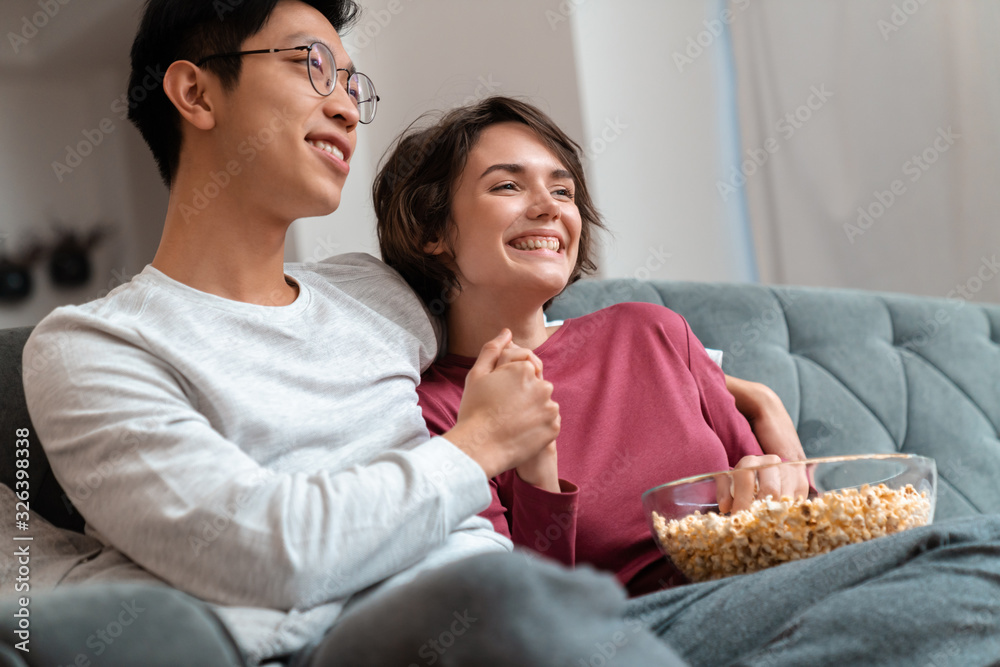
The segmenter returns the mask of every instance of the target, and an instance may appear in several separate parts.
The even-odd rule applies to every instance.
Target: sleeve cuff
[[[579,490],[576,485],[563,479],[559,479],[561,493],[554,493],[525,482],[515,473],[513,477],[513,490],[518,503],[527,504],[552,511],[571,512],[577,505],[579,494]]]
[[[413,450],[415,465],[438,490],[447,501],[449,512],[457,522],[453,525],[488,508],[492,501],[492,495],[488,479],[479,464],[444,437],[438,435]]]

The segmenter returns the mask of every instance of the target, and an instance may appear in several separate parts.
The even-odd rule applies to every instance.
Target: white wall
[[[720,38],[706,30],[705,22],[719,2],[663,2],[659,0],[628,0],[621,2],[580,2],[570,13],[586,129],[585,144],[591,159],[589,173],[597,201],[615,238],[605,248],[605,276],[716,281],[748,280],[752,271],[740,236],[731,229],[730,220],[740,211],[725,204],[716,189],[727,147],[723,144],[726,119],[720,116],[719,80],[726,51]],[[699,40],[699,32],[710,36],[709,46],[692,50],[691,62],[676,63],[674,53],[685,55],[690,40]]]
[[[1000,123],[1000,5],[994,0],[941,3],[898,2],[894,0],[847,0],[834,3],[756,3],[733,26],[735,48],[740,57],[740,104],[745,144],[759,149],[769,137],[779,149],[745,183],[758,241],[761,276],[768,282],[860,288],[990,301],[1000,301],[1000,281],[995,257],[1000,253]]]

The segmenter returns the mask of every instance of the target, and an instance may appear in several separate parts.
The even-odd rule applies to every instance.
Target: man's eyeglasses
[[[379,98],[371,80],[366,74],[341,68],[337,68],[332,51],[324,44],[317,42],[307,46],[300,46],[287,48],[254,50],[210,55],[199,60],[196,64],[199,68],[207,61],[218,58],[239,57],[247,55],[276,53],[288,51],[306,51],[307,72],[310,82],[318,94],[325,97],[331,95],[335,89],[340,71],[348,73],[346,90],[358,109],[360,122],[367,125],[374,119]]]

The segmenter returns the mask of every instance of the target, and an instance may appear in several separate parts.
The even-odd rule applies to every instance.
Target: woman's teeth
[[[344,159],[343,153],[340,149],[333,145],[323,141],[306,140],[311,145],[327,152],[342,160]]]
[[[557,251],[561,248],[558,239],[531,239],[515,241],[510,244],[513,247],[520,250],[526,250],[545,249]]]

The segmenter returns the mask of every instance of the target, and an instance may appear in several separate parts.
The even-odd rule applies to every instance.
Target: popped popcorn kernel
[[[927,491],[917,492],[910,483],[900,489],[891,489],[886,484],[866,485],[860,487],[827,492],[813,499],[755,499],[750,508],[727,515],[695,512],[680,519],[668,520],[654,511],[652,515],[653,526],[660,544],[676,566],[693,582],[712,580],[734,575],[754,572],[786,562],[825,553],[843,545],[861,542],[927,524],[930,517],[931,504]]]

